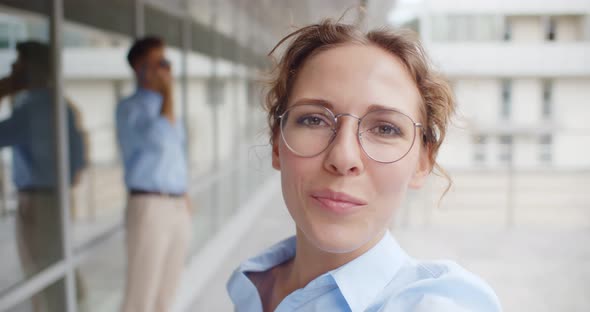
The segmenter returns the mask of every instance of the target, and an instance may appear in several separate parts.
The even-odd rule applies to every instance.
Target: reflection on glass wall
[[[125,61],[125,55],[129,42],[128,38],[100,31],[92,28],[66,22],[64,26],[64,58],[63,62],[64,82],[64,93],[70,103],[76,105],[79,125],[83,128],[87,149],[87,168],[79,178],[79,182],[72,191],[71,211],[73,223],[73,233],[75,245],[82,246],[95,235],[120,220],[126,199],[121,165],[115,137],[114,113],[117,101],[133,86]]]
[[[43,16],[15,12],[0,13],[0,24],[4,29],[0,54],[2,72],[0,80],[0,109],[2,116],[0,123],[0,142],[1,152],[0,172],[2,212],[0,216],[0,225],[3,259],[1,269],[0,291],[31,278],[36,274],[63,259],[62,215],[58,195],[58,183],[56,137],[57,129],[54,116],[56,111],[55,92],[50,57],[50,43],[48,39],[48,19]],[[76,106],[66,101],[66,134],[70,144],[67,150],[71,172],[69,176],[70,187],[74,187],[86,164],[86,148],[83,130],[80,126]],[[65,290],[63,280],[46,288],[32,297],[30,303],[34,311],[62,311],[65,307]]]
[[[143,14],[151,22],[131,31],[127,22],[132,20],[134,6],[121,3],[119,8],[128,15],[112,16],[112,26],[101,19],[101,12],[82,12],[77,4],[71,3],[62,7],[65,19],[61,25],[62,53],[61,84],[66,113],[67,153],[70,183],[66,190],[57,191],[56,106],[52,102],[56,82],[52,80],[50,54],[51,44],[48,19],[38,15],[36,5],[11,5],[25,10],[3,7],[0,11],[0,89],[2,100],[0,108],[0,138],[2,158],[0,165],[0,224],[3,254],[7,254],[0,269],[0,295],[10,294],[14,287],[29,286],[26,281],[52,264],[73,263],[75,275],[75,292],[66,294],[63,281],[19,304],[17,311],[65,311],[64,299],[75,294],[80,311],[119,310],[124,299],[125,285],[142,282],[125,280],[128,270],[137,266],[128,262],[129,249],[137,244],[130,241],[124,226],[129,219],[128,202],[140,191],[156,192],[125,183],[125,156],[118,138],[116,113],[124,99],[134,94],[138,90],[137,74],[127,63],[127,54],[135,36],[156,34],[167,44],[162,57],[172,69],[171,94],[174,117],[185,134],[182,150],[174,155],[186,157],[189,171],[186,193],[194,215],[186,217],[191,221],[190,257],[199,251],[250,198],[268,175],[269,168],[262,168],[259,155],[268,152],[251,149],[262,141],[257,137],[264,128],[264,119],[258,108],[260,101],[252,49],[259,49],[248,38],[258,37],[247,28],[253,21],[229,2],[219,5],[209,2],[192,1],[190,7],[193,13],[204,7],[210,9],[190,25],[164,9],[156,2],[144,5]],[[68,197],[70,218],[65,225],[60,211],[65,205],[58,195]],[[71,254],[82,259],[80,263],[64,256],[64,241],[71,242]],[[171,163],[160,172],[165,174],[175,164]],[[138,163],[133,155],[128,163]],[[182,270],[183,266],[180,260],[177,269]]]
[[[77,108],[77,123],[83,131],[86,149],[86,168],[78,177],[78,181],[72,189],[70,194],[71,234],[74,246],[79,251],[87,250],[87,246],[119,226],[123,217],[127,194],[123,182],[123,171],[116,142],[114,113],[118,101],[134,87],[125,60],[125,55],[129,45],[130,39],[124,36],[106,32],[90,27],[74,23],[64,22],[63,53],[63,65],[64,93],[68,101]],[[123,242],[120,234],[117,241],[112,238],[96,253],[107,257],[92,257],[81,264],[76,271],[77,300],[79,308],[83,311],[94,311],[105,306],[118,307],[123,288],[125,267],[124,250],[117,249]]]
[[[58,289],[63,289],[65,283],[64,279],[59,279],[48,286],[43,288],[32,296],[35,298],[44,298],[41,300],[35,300],[23,302],[5,311],[7,312],[18,312],[41,311],[65,311],[65,302],[61,299],[56,299],[58,294],[54,292]],[[47,296],[47,293],[52,294],[52,298]],[[59,295],[64,298],[63,293],[60,293]],[[79,308],[78,311],[85,311]]]

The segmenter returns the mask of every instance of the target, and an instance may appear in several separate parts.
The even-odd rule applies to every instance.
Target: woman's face
[[[408,154],[397,162],[386,164],[373,161],[362,151],[357,135],[357,119],[344,116],[339,119],[337,135],[325,151],[316,156],[307,158],[296,155],[287,147],[279,134],[274,138],[273,151],[273,167],[281,172],[283,194],[286,205],[298,228],[298,232],[304,235],[303,239],[322,251],[334,253],[349,253],[375,243],[389,226],[393,214],[404,198],[408,187],[420,188],[431,168],[421,141],[421,131],[417,129],[416,140]],[[399,59],[377,47],[348,44],[320,52],[307,60],[298,74],[287,107],[312,102],[323,102],[336,114],[346,113],[361,117],[377,105],[402,111],[416,122],[423,122],[419,117],[420,95],[413,81]]]

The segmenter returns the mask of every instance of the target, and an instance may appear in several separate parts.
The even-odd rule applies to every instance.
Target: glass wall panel
[[[214,87],[212,77],[212,57],[199,53],[188,51],[186,58],[187,62],[187,94],[186,113],[184,120],[186,124],[187,134],[188,159],[191,171],[189,190],[191,197],[191,204],[195,214],[193,218],[193,228],[192,249],[197,250],[211,237],[218,225],[217,210],[217,199],[214,194],[217,185],[212,180],[217,176],[216,160],[218,141],[218,133],[215,133],[215,109],[213,103],[217,100],[211,91]],[[209,37],[192,36],[190,40],[209,40]]]
[[[49,18],[37,12],[49,10],[50,5],[28,0],[20,4],[0,0],[12,7],[0,6],[0,249],[3,256],[0,266],[0,292],[2,296],[31,285],[27,283],[43,269],[64,259],[63,232],[68,233],[73,255],[83,259],[75,268],[75,295],[79,311],[114,311],[119,309],[124,292],[126,272],[125,208],[128,196],[117,137],[115,113],[119,102],[136,91],[136,82],[125,57],[131,44],[130,29],[134,24],[133,10],[128,3],[120,5],[129,16],[117,15],[111,26],[106,25],[104,12],[98,11],[100,1],[88,0],[81,2],[64,1],[62,13],[65,19],[60,25],[62,45],[61,62],[63,97],[66,109],[65,123],[70,183],[64,193],[69,198],[71,223],[63,224],[57,190],[57,149],[54,94],[50,59]],[[270,149],[266,136],[266,122],[260,107],[257,72],[253,67],[255,40],[263,27],[246,12],[237,12],[234,1],[186,1],[194,19],[188,28],[178,16],[185,4],[182,0],[164,5],[161,1],[147,0],[143,12],[145,34],[160,36],[168,44],[165,55],[172,68],[175,117],[181,120],[186,130],[186,143],[190,172],[189,194],[195,214],[192,221],[192,257],[254,196],[270,174]],[[65,284],[62,280],[9,311],[65,311]],[[182,50],[184,38],[190,38],[189,46],[199,52]],[[247,45],[244,50],[236,41]],[[251,65],[239,65],[246,60]],[[15,10],[14,6],[28,10]],[[191,29],[187,36],[182,32]]]
[[[129,38],[95,29],[87,26],[66,21],[63,26],[64,32],[63,64],[64,92],[70,107],[76,112],[76,126],[82,131],[84,144],[85,170],[78,175],[72,189],[71,210],[75,246],[81,246],[122,220],[126,197],[126,192],[123,182],[123,172],[116,135],[115,112],[118,101],[128,95],[133,85],[132,78],[126,62],[126,53],[130,42]]]
[[[96,249],[79,265],[78,270],[79,274],[82,278],[77,279],[78,285],[78,304],[81,312],[118,311],[121,306],[121,302],[124,291],[126,271],[126,265],[125,234],[122,232],[117,232],[105,241]]]
[[[115,113],[118,101],[130,94],[134,84],[125,57],[131,41],[129,37],[107,32],[81,23],[76,23],[66,20],[63,24],[63,70],[64,92],[68,105],[75,113],[75,124],[82,134],[83,152],[85,167],[76,177],[72,185],[70,207],[72,224],[71,231],[73,242],[74,254],[85,254],[89,257],[75,269],[77,301],[82,311],[115,310],[119,308],[125,269],[124,236],[119,227],[123,222],[127,193],[124,185],[122,164],[116,137]],[[115,236],[105,241],[111,234]],[[64,14],[68,15],[66,6]]]
[[[53,73],[50,60],[49,21],[47,14],[30,13],[0,6],[0,200],[0,252],[2,256],[0,267],[0,292],[22,284],[36,274],[63,259],[62,220],[58,192],[55,110]],[[72,144],[68,149],[73,180],[84,168],[82,133],[73,121],[77,118],[73,110],[68,106],[67,119],[73,123],[67,129],[67,134]],[[64,311],[64,283],[58,283],[42,291],[23,305],[32,305],[52,311]],[[49,4],[37,6],[40,12],[49,12]]]
[[[33,299],[29,301],[23,302],[5,311],[7,312],[19,312],[42,311],[65,311],[65,296],[62,295],[65,282],[64,279],[60,279],[42,290],[33,295]],[[52,294],[51,296],[47,296],[48,294]]]

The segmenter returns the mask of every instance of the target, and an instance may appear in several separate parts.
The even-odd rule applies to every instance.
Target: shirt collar
[[[317,278],[307,286],[322,287],[326,283],[335,283],[352,311],[364,311],[393,278],[408,257],[388,230],[381,240],[367,252],[348,263]],[[258,294],[256,289],[244,273],[265,271],[294,257],[296,250],[296,237],[290,237],[271,247],[263,253],[242,263],[228,283],[228,290],[234,303],[240,302],[249,305],[259,305],[259,296],[252,296],[257,299],[250,303],[245,297],[244,292]],[[331,279],[324,278],[331,275]]]
[[[244,262],[240,267],[238,271],[245,272],[260,272],[268,270],[294,257],[296,250],[296,237],[292,236],[274,245],[261,254]]]
[[[336,283],[339,289],[352,311],[364,311],[375,299],[378,295],[391,281],[401,267],[408,256],[400,247],[389,231],[387,231],[381,240],[371,249],[352,261],[330,272]]]
[[[294,257],[296,247],[296,240],[294,236],[282,241],[269,248],[261,254],[242,263],[236,271],[231,276],[226,286],[230,297],[236,307],[240,306],[240,311],[262,311],[262,304],[257,289],[251,281],[245,274],[247,272],[260,272],[265,271]]]
[[[162,95],[159,93],[155,91],[141,87],[138,87],[136,93],[136,94],[140,96],[144,96],[160,100],[162,99]]]

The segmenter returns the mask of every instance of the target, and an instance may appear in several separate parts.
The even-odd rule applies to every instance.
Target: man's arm
[[[170,123],[174,124],[175,122],[174,109],[172,93],[171,87],[167,87],[163,92],[162,97],[163,95],[163,101],[161,111],[161,115],[167,119],[168,119]]]
[[[14,110],[12,116],[5,120],[0,123],[0,148],[3,147],[15,145],[20,143],[24,141],[27,136],[29,129],[28,119],[25,112],[18,110]]]
[[[169,68],[158,67],[155,72],[158,85],[160,90],[159,91],[162,96],[162,105],[160,114],[167,119],[171,124],[175,124],[174,105],[173,98],[172,77],[171,72]]]
[[[23,71],[19,70],[20,71],[13,71],[10,75],[0,79],[0,101],[6,96],[11,95],[9,94],[14,94],[20,91],[29,88],[26,82],[27,80]]]
[[[6,96],[11,94],[12,92],[12,85],[10,77],[7,77],[0,79],[0,101]]]

